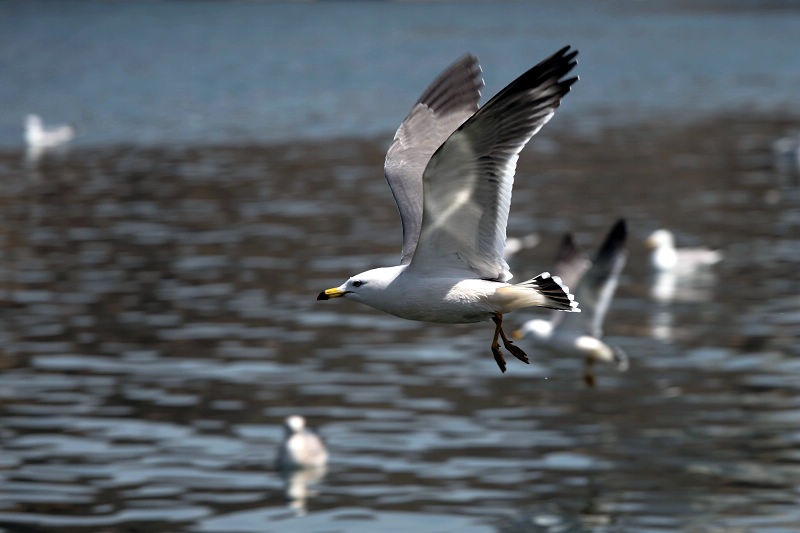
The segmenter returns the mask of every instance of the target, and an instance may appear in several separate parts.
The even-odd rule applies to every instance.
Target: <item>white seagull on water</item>
[[[498,366],[505,373],[506,364],[499,347],[498,336],[511,354],[528,364],[527,355],[507,338],[502,328],[503,314],[522,308],[538,306],[567,311],[578,311],[577,303],[558,277],[545,273],[518,284],[507,283],[513,277],[503,256],[514,174],[519,153],[535,133],[548,122],[577,77],[563,79],[574,68],[576,53],[567,46],[521,75],[478,110],[478,101],[483,83],[477,58],[468,54],[443,71],[424,92],[400,126],[387,153],[383,171],[399,208],[403,229],[401,265],[378,268],[352,276],[343,285],[320,292],[318,301],[343,296],[405,319],[445,323],[474,323],[491,319],[496,324],[491,349]]]
[[[657,271],[672,271],[690,273],[696,269],[710,266],[721,261],[723,257],[722,252],[705,248],[676,248],[673,233],[665,229],[660,229],[653,232],[645,241],[646,246],[652,249],[650,260],[652,268]]]
[[[570,233],[562,239],[553,271],[574,288],[577,297],[583,307],[583,312],[577,316],[566,316],[561,313],[554,313],[550,320],[537,319],[529,320],[513,333],[513,337],[519,339],[530,336],[537,344],[547,347],[560,354],[584,357],[585,363],[584,379],[590,386],[594,385],[593,364],[598,361],[616,364],[618,369],[625,370],[628,366],[628,357],[619,347],[607,344],[602,339],[602,325],[618,283],[619,277],[627,259],[625,247],[627,229],[625,219],[620,219],[614,224],[592,262],[579,249]]]
[[[67,124],[49,127],[45,127],[41,118],[35,114],[27,114],[25,121],[25,140],[28,146],[32,149],[40,149],[52,148],[68,142],[75,137],[75,129],[71,126]]]
[[[284,439],[278,451],[276,459],[276,468],[283,470],[292,470],[308,468],[321,468],[325,466],[328,458],[328,453],[322,439],[314,432],[307,427],[305,418],[298,415],[293,415],[286,418],[284,422]]]

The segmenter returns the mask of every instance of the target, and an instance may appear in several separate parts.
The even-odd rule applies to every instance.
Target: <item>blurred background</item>
[[[800,2],[227,2],[205,1],[123,2],[33,0],[0,3],[0,530],[11,532],[227,532],[300,531],[539,532],[800,531],[800,136]],[[519,281],[551,268],[559,240],[569,230],[588,252],[596,249],[616,218],[627,217],[629,259],[606,321],[605,336],[629,353],[627,372],[598,364],[595,388],[583,384],[582,362],[521,342],[533,364],[510,360],[507,374],[500,374],[488,348],[492,325],[435,325],[404,321],[350,302],[315,302],[316,294],[367,268],[397,264],[400,250],[400,219],[382,175],[383,156],[397,126],[431,79],[466,51],[479,56],[485,77],[484,101],[530,67],[568,43],[579,49],[578,81],[553,119],[521,154],[516,179],[508,236],[538,235],[538,243],[510,261]],[[286,415],[301,414],[328,442],[328,469],[313,475],[283,475],[273,467]],[[719,249],[725,259],[702,271],[667,278],[652,271],[643,239],[661,226],[672,230],[679,245]],[[36,114],[72,141],[51,144],[23,129],[27,114]],[[508,327],[545,314],[525,311],[506,316]]]

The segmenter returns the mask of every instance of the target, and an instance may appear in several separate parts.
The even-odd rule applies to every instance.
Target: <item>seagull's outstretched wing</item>
[[[553,275],[559,276],[564,284],[575,294],[583,277],[592,264],[591,260],[585,255],[577,245],[572,234],[567,232],[560,242],[555,261],[551,271]],[[582,329],[582,326],[575,326],[583,323],[588,318],[580,317],[567,317],[567,313],[555,311],[551,315],[551,324],[554,329],[566,320],[575,327]],[[590,314],[582,310],[581,316]]]
[[[593,336],[599,339],[602,335],[602,325],[617,286],[621,272],[627,262],[627,253],[625,246],[627,235],[627,225],[625,219],[619,219],[613,226],[596,256],[591,267],[587,272],[579,288],[589,305],[593,307],[592,312],[586,316],[591,317],[590,331]]]
[[[552,117],[562,98],[578,78],[561,79],[576,65],[576,52],[566,47],[526,72],[501,91],[447,138],[430,159],[423,175],[423,196],[424,210],[419,240],[410,268],[440,272],[447,269],[470,271],[474,276],[493,280],[506,281],[512,277],[503,256],[513,180],[518,154],[536,132]]]
[[[591,336],[598,338],[602,337],[602,325],[617,286],[621,272],[627,260],[627,252],[625,248],[627,233],[627,227],[624,219],[620,219],[613,226],[599,250],[590,267],[574,289],[575,294],[582,307],[581,319],[583,323],[582,329]],[[561,318],[554,315],[554,321]]]
[[[567,233],[563,237],[558,250],[555,263],[551,272],[561,278],[564,284],[571,288],[576,288],[579,282],[592,264],[588,257],[579,249],[571,233]]]
[[[400,126],[387,153],[384,168],[385,175],[399,209],[403,228],[403,239],[401,264],[410,263],[416,248],[421,226],[423,209],[423,191],[422,178],[425,167],[433,154],[452,133],[478,110],[480,91],[484,84],[477,58],[471,55],[465,55],[442,72],[424,92]]]

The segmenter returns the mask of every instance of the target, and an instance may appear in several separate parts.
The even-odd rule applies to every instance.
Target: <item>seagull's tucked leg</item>
[[[585,359],[584,369],[584,373],[583,377],[585,382],[587,386],[594,388],[595,386],[595,378],[594,374],[593,367],[595,361],[593,357],[587,356]]]
[[[502,328],[503,315],[497,312],[493,314],[492,319],[495,323],[496,327],[492,345],[492,350],[496,360],[502,371],[505,372],[505,363],[499,350],[498,336],[502,339],[504,347],[514,356],[529,365],[529,359],[523,350],[514,345],[512,341],[508,339]],[[501,359],[503,361],[502,366],[500,363]]]

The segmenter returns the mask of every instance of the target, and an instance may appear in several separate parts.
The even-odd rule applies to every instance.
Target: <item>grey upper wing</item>
[[[503,255],[514,174],[519,153],[532,136],[552,117],[562,98],[578,78],[562,79],[577,64],[574,60],[577,53],[566,47],[523,74],[497,94],[453,133],[430,159],[423,175],[424,211],[419,241],[411,266],[415,268],[457,269],[468,271],[480,278],[507,281],[511,276]]]
[[[579,249],[571,233],[567,233],[561,240],[554,265],[551,271],[552,274],[560,277],[562,281],[571,291],[575,292],[583,276],[592,264],[588,257]],[[554,328],[563,321],[569,319],[574,320],[584,320],[583,315],[588,315],[590,310],[583,308],[580,316],[570,317],[571,313],[565,313],[558,311],[554,311],[551,316],[551,322]],[[584,306],[583,302],[576,299],[581,307]]]
[[[580,304],[589,322],[589,333],[593,336],[598,338],[602,337],[602,324],[617,286],[621,272],[627,260],[627,252],[625,248],[627,233],[627,227],[624,219],[619,219],[611,229],[590,267],[576,289],[576,299]]]
[[[578,283],[592,263],[589,259],[578,247],[571,233],[568,233],[562,238],[551,273],[560,277],[565,285],[572,288],[576,287]]]
[[[418,242],[423,212],[423,191],[422,178],[425,167],[433,154],[446,139],[477,110],[481,89],[484,85],[478,60],[474,56],[467,54],[443,71],[424,92],[400,126],[387,153],[384,168],[385,176],[391,189],[400,213],[403,229],[403,239],[401,265],[411,261]]]

